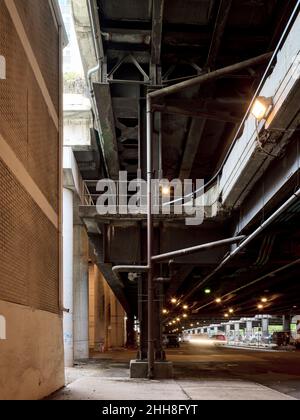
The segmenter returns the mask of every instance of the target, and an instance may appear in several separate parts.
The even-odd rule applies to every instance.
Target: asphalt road
[[[168,350],[168,359],[174,361],[175,375],[175,379],[188,379],[197,378],[215,380],[221,379],[224,380],[240,379],[258,383],[269,387],[298,399],[300,399],[300,351],[263,351],[243,349],[238,349],[190,344],[183,344],[180,349]]]

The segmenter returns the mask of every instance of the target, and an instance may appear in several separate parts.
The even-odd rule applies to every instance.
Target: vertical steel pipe
[[[152,203],[152,191],[151,187],[152,179],[152,148],[153,126],[153,114],[151,108],[151,100],[148,94],[147,99],[147,264],[149,268],[148,273],[148,379],[154,379],[154,365],[155,361],[154,356],[154,350],[153,311],[154,293],[152,253],[153,253],[153,226]]]

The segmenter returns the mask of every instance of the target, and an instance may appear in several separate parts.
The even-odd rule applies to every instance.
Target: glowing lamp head
[[[260,304],[256,307],[260,310],[262,310],[264,308],[262,304]]]
[[[217,304],[220,304],[222,302],[221,298],[217,298],[216,301]]]
[[[189,309],[188,308],[188,305],[184,305],[183,308],[185,310]]]
[[[263,303],[267,303],[267,298],[262,298],[261,301]]]
[[[207,288],[207,289],[204,290],[204,293],[208,295],[211,294],[211,290]]]
[[[164,184],[161,188],[161,192],[163,196],[170,196],[171,191],[169,186],[165,185]]]
[[[172,304],[176,304],[177,303],[177,299],[176,298],[172,298],[171,301]]]
[[[272,104],[272,100],[271,98],[261,97],[257,97],[253,105],[251,112],[254,117],[259,121],[260,121],[267,117],[269,111]]]
[[[183,318],[187,319],[185,318],[187,318],[187,314],[183,314]]]
[[[224,316],[225,318],[229,318],[229,314],[227,312]]]

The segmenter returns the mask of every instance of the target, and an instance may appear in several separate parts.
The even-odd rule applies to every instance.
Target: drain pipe
[[[298,189],[282,206],[278,209],[260,226],[250,235],[232,252],[222,261],[216,269],[202,280],[197,286],[192,289],[184,299],[185,301],[190,297],[201,287],[205,284],[216,274],[235,256],[244,248],[251,242],[262,232],[275,220],[286,210],[288,209],[293,202],[300,198],[300,189]]]
[[[152,160],[152,147],[153,125],[153,113],[151,107],[151,99],[149,95],[147,95],[146,111],[147,113],[147,255],[148,277],[148,379],[154,379],[154,367],[155,363],[154,350],[154,298],[153,265],[152,259],[153,247],[153,226],[152,203],[152,190],[151,186],[153,173]]]
[[[99,80],[102,81],[102,66],[104,58],[104,53],[102,45],[101,33],[98,18],[98,16],[95,16],[95,10],[96,6],[95,4],[95,0],[88,0],[87,2],[89,18],[90,18],[92,33],[93,40],[96,57],[97,65],[89,70],[87,74],[87,78],[92,104],[93,105],[96,122],[99,134],[101,150],[106,173],[109,178],[109,174],[108,167],[105,156],[104,142],[102,132],[101,123],[100,119],[94,91],[92,78],[94,74],[99,73]]]

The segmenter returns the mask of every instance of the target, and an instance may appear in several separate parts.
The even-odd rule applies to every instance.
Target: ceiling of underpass
[[[166,86],[174,83],[173,80],[191,76],[237,63],[273,50],[278,42],[295,2],[279,0],[228,0],[224,1],[208,0],[165,0],[161,24],[162,33],[161,38],[153,22],[153,2],[148,0],[126,0],[122,1],[98,0],[100,22],[104,47],[107,58],[108,74],[124,57],[125,60],[113,75],[114,79],[131,80],[143,80],[143,76],[132,61],[127,55],[131,55],[149,76],[149,67],[154,44],[158,50],[162,78],[157,84]],[[239,123],[240,124],[267,63],[226,76],[201,88],[191,88],[180,94],[171,96],[164,102],[166,109],[162,119],[163,168],[165,177],[173,179],[179,176],[183,179],[187,178],[210,179],[231,143]],[[139,85],[111,83],[111,89],[119,154],[120,168],[136,174],[138,158],[138,125],[139,99],[145,96],[145,89]],[[192,117],[198,112],[197,118]]]
[[[111,96],[110,136],[115,137],[118,169],[127,171],[130,179],[136,177],[139,159],[143,167],[145,160],[145,97],[150,84],[154,88],[169,86],[190,77],[244,61],[274,50],[295,6],[295,0],[164,0],[163,14],[154,16],[153,0],[97,0],[103,45],[106,58],[108,89],[96,91],[101,115],[101,98]],[[267,65],[267,61],[217,79],[198,88],[190,88],[161,100],[162,110],[161,132],[163,176],[171,180],[177,177],[210,180],[219,167],[237,132]],[[267,274],[293,261],[299,254],[299,223],[296,215],[290,220],[281,220],[261,235],[215,276],[211,278],[207,286],[211,291],[210,296],[204,293],[205,286],[196,290],[187,302],[194,317],[215,316],[222,317],[228,306],[234,306],[236,316],[255,315],[260,297],[267,296],[269,306],[263,309],[279,313],[300,304],[295,283],[299,266],[293,266],[269,278]],[[144,231],[145,223],[141,220],[122,221],[112,219],[98,220],[99,231],[111,232],[109,237],[114,239],[114,244],[109,240],[108,247],[111,254],[106,257],[110,264],[136,264],[144,260],[146,241]],[[168,308],[170,297],[175,296],[181,300],[212,271],[230,249],[228,248],[206,256],[196,255],[193,261],[183,263],[179,260],[170,266],[166,263],[162,265],[161,272],[172,275],[172,283],[166,286]],[[205,242],[202,229],[210,229],[216,232],[214,240],[230,236],[235,213],[229,218],[222,217],[213,221],[206,221],[199,232],[185,228],[186,236],[176,233],[172,237],[170,224],[181,233],[182,224],[179,220],[155,222],[155,229],[160,232],[160,245],[166,251]],[[123,289],[132,307],[137,305],[137,284],[129,280],[127,274],[122,274]],[[263,276],[267,276],[252,287],[234,291]],[[221,305],[206,305],[216,298],[225,296]],[[153,81],[153,60],[159,64]],[[95,185],[89,183],[90,192],[95,193]],[[156,121],[155,130],[160,130]],[[87,171],[83,178],[89,178]],[[134,246],[128,246],[128,239]]]

